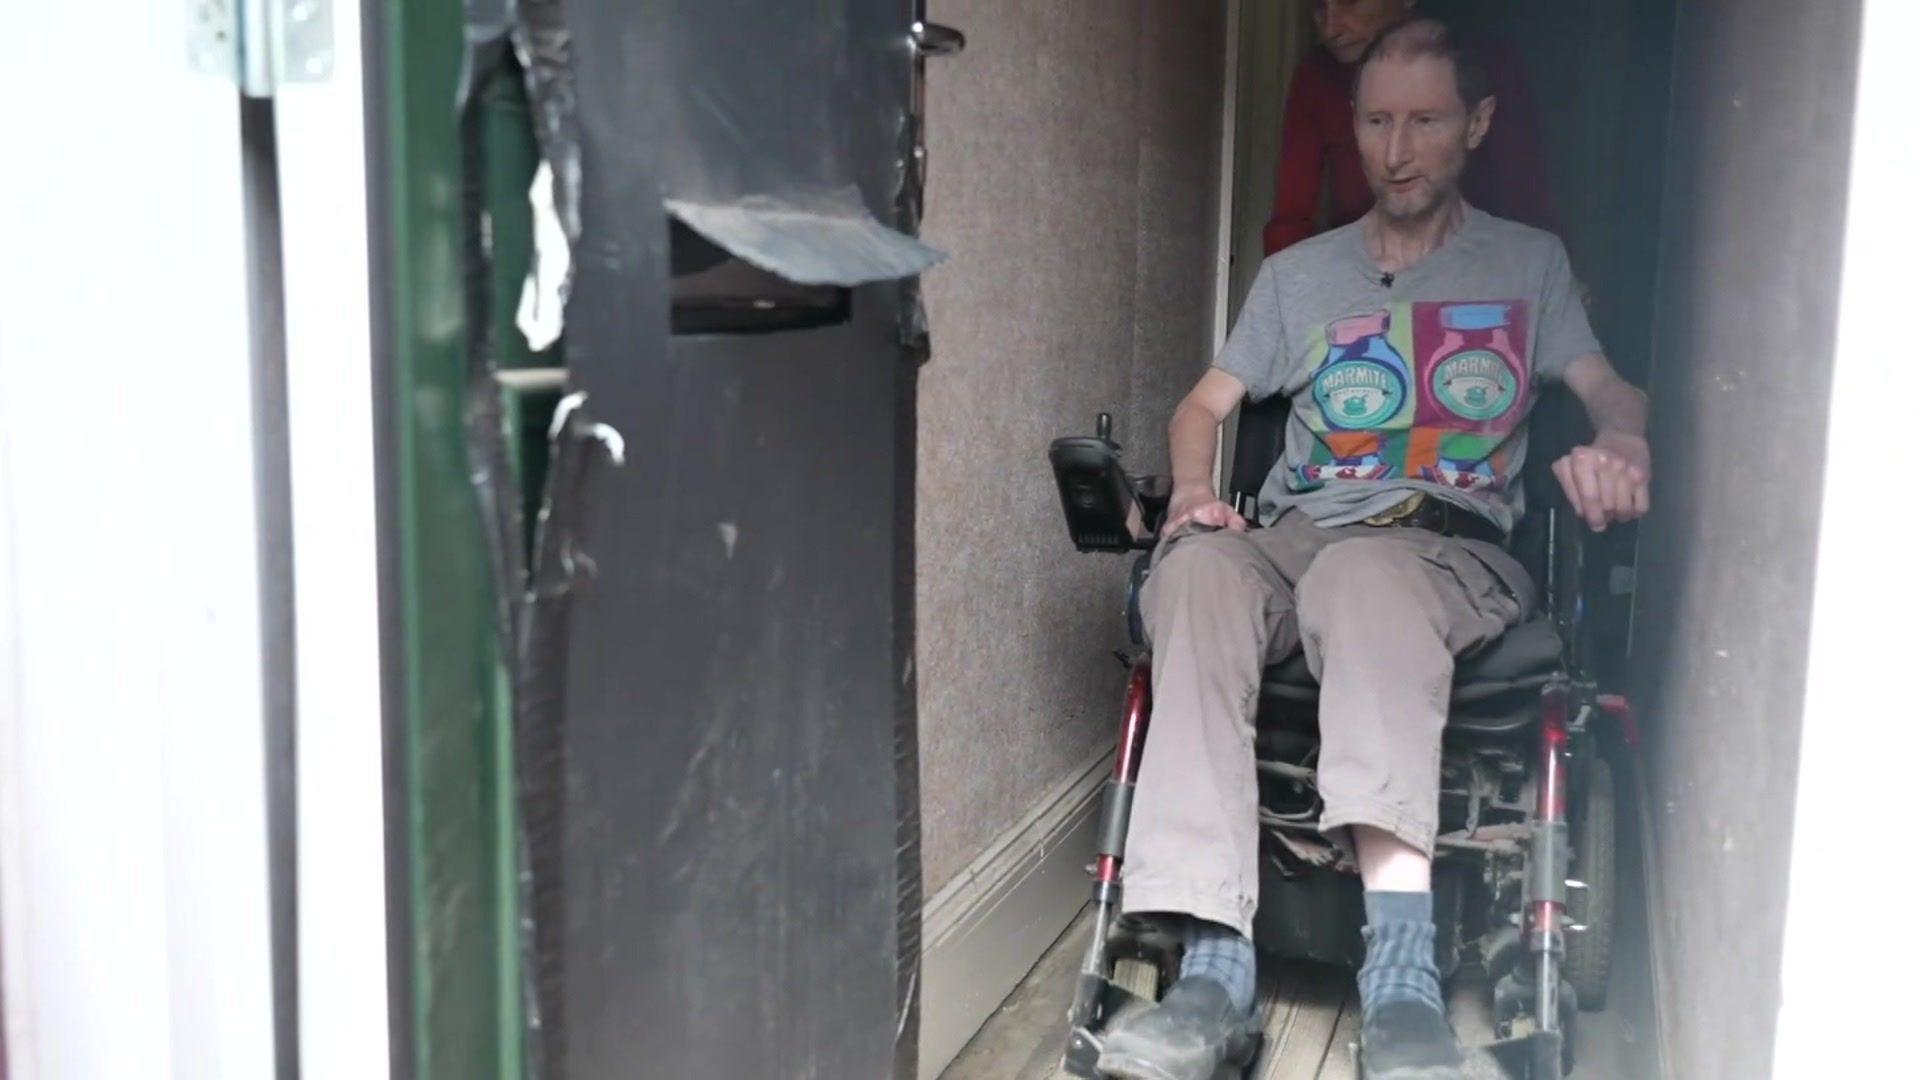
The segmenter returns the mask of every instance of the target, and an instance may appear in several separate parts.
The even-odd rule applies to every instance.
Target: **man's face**
[[[1452,62],[1442,58],[1416,56],[1378,58],[1362,69],[1356,89],[1354,113],[1357,142],[1364,171],[1381,213],[1392,219],[1419,219],[1446,203],[1457,190],[1471,150],[1485,138],[1495,104],[1490,97],[1470,112],[1458,94]]]
[[[1413,5],[1413,0],[1316,0],[1313,6],[1313,17],[1320,40],[1337,59],[1348,65],[1356,62],[1376,36],[1388,26],[1405,17]]]

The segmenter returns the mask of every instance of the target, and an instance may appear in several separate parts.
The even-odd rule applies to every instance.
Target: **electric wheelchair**
[[[1614,904],[1616,784],[1613,762],[1637,741],[1626,699],[1601,692],[1594,680],[1587,612],[1585,532],[1551,474],[1550,465],[1573,444],[1552,436],[1577,431],[1570,394],[1556,389],[1535,404],[1524,483],[1529,510],[1508,545],[1537,583],[1545,607],[1478,652],[1459,658],[1443,742],[1440,832],[1433,869],[1437,961],[1444,980],[1466,965],[1481,966],[1492,989],[1496,1042],[1484,1050],[1511,1076],[1556,1080],[1571,1066],[1576,1013],[1605,1002]],[[1172,488],[1169,477],[1127,475],[1103,413],[1094,436],[1056,439],[1048,450],[1072,539],[1081,552],[1137,553],[1128,584],[1127,616],[1135,653],[1119,655],[1129,672],[1113,772],[1104,792],[1093,872],[1094,930],[1074,991],[1063,1068],[1072,1075],[1095,1078],[1101,1033],[1119,1011],[1148,1004],[1177,976],[1179,944],[1153,920],[1117,916],[1130,802],[1152,710],[1151,666],[1137,602]],[[1321,806],[1315,783],[1318,687],[1298,654],[1264,671],[1256,718],[1262,869],[1254,936],[1263,964],[1305,959],[1357,968],[1363,959],[1361,886],[1355,866],[1315,828]],[[1288,403],[1280,395],[1240,408],[1228,500],[1252,521],[1252,499],[1281,453]]]

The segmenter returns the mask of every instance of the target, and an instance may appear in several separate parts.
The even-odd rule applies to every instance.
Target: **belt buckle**
[[[1423,504],[1425,500],[1424,494],[1415,492],[1399,503],[1381,512],[1363,519],[1363,524],[1371,526],[1388,526],[1393,525],[1413,515]]]

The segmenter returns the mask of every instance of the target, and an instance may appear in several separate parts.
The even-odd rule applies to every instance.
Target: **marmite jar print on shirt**
[[[1523,300],[1397,303],[1368,314],[1340,318],[1315,331],[1309,354],[1315,356],[1309,406],[1298,411],[1315,441],[1307,462],[1298,468],[1288,487],[1310,492],[1331,480],[1417,479],[1461,490],[1501,492],[1511,483],[1506,443],[1525,418],[1530,387],[1525,353],[1527,305]]]
[[[1399,475],[1390,456],[1394,431],[1403,431],[1412,423],[1413,381],[1404,316],[1396,327],[1392,311],[1338,319],[1324,329],[1323,359],[1312,381],[1312,397],[1322,423],[1308,422],[1318,441],[1312,460],[1302,468],[1302,478],[1314,484],[1330,479],[1384,479]],[[1402,342],[1392,340],[1397,328]]]

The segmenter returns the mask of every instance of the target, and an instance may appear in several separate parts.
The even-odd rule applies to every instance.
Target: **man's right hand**
[[[1239,378],[1220,368],[1210,368],[1176,408],[1169,429],[1169,453],[1174,481],[1167,516],[1160,533],[1164,538],[1188,523],[1244,531],[1248,522],[1217,497],[1210,478],[1214,472],[1214,457],[1221,424],[1246,394],[1246,386]]]
[[[1190,522],[1215,529],[1226,528],[1235,531],[1244,531],[1249,527],[1246,519],[1225,502],[1218,498],[1209,483],[1177,486],[1170,501],[1167,517],[1160,532],[1163,538],[1169,536],[1178,528]]]

